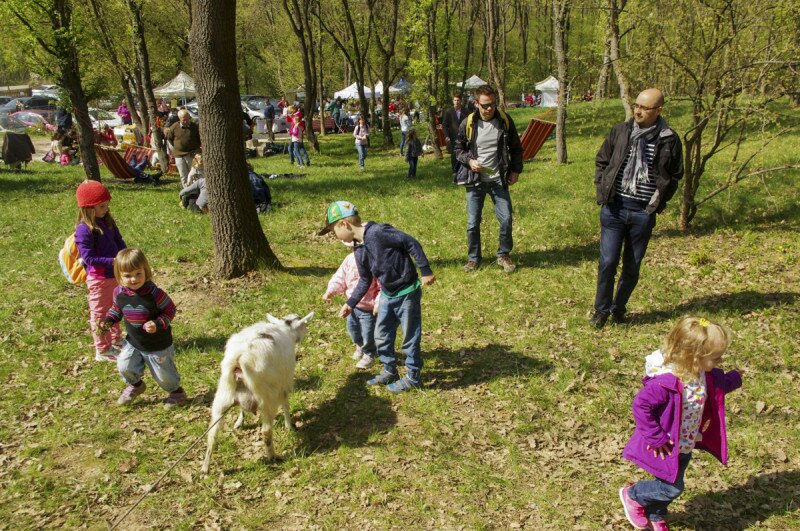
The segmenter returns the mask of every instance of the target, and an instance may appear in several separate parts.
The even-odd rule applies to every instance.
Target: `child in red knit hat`
[[[96,361],[115,361],[122,343],[122,335],[118,324],[106,331],[98,330],[96,323],[98,319],[102,320],[112,305],[114,291],[118,284],[114,275],[114,259],[119,251],[127,247],[109,210],[111,195],[104,185],[97,181],[87,180],[79,185],[76,192],[78,215],[75,236],[75,241],[87,272],[88,297],[90,316],[89,321],[94,340]]]

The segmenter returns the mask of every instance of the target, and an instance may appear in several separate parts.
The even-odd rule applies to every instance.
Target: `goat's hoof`
[[[201,470],[202,474],[207,475],[209,470],[209,466],[203,465],[201,468]]]

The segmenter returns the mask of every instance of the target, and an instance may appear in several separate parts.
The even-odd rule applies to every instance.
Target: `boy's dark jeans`
[[[412,178],[416,176],[417,165],[418,161],[418,157],[407,157],[407,160],[409,164],[408,178]]]
[[[354,344],[358,345],[363,353],[367,354],[371,357],[376,357],[375,328],[376,320],[372,313],[358,308],[354,308],[346,320],[346,324],[348,332]]]
[[[632,486],[629,491],[629,497],[644,507],[647,517],[652,521],[659,521],[665,518],[669,504],[680,496],[684,489],[684,477],[686,469],[691,459],[691,453],[681,453],[678,458],[679,462],[678,474],[674,483],[669,483],[660,479],[641,481]]]
[[[395,342],[398,324],[402,330],[403,338],[401,349],[406,355],[405,364],[410,378],[418,382],[423,364],[420,348],[422,331],[421,306],[422,287],[400,297],[381,297],[376,323],[375,338],[378,356],[383,364],[385,370],[393,374],[397,374],[397,361],[395,355]]]
[[[625,314],[627,302],[638,282],[641,266],[656,220],[656,215],[647,213],[642,205],[617,199],[614,203],[602,206],[600,213],[601,235],[596,297],[594,306],[596,312],[606,314],[611,312]],[[613,296],[615,275],[622,254],[622,270],[616,290],[616,297]]]

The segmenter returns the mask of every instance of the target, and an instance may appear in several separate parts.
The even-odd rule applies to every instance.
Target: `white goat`
[[[312,312],[301,319],[295,313],[279,319],[267,313],[267,321],[256,323],[231,336],[227,342],[221,366],[221,374],[212,406],[211,422],[213,426],[208,434],[206,455],[202,467],[203,474],[208,472],[217,433],[221,422],[216,423],[231,405],[238,403],[241,409],[235,428],[239,427],[243,421],[245,411],[260,413],[268,460],[273,460],[275,456],[272,438],[272,427],[279,404],[282,408],[287,429],[294,429],[289,410],[289,395],[293,389],[296,346],[307,333],[307,323],[314,316]]]

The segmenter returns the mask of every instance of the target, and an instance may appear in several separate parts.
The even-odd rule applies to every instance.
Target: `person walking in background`
[[[355,139],[355,144],[359,158],[359,166],[362,171],[364,169],[369,145],[370,128],[363,114],[358,117],[358,123],[354,130],[353,135]]]
[[[269,99],[266,101],[266,105],[264,109],[264,116],[266,131],[271,143],[275,142],[274,132],[273,129],[275,117],[275,108]]]
[[[186,183],[194,156],[200,151],[201,143],[199,128],[192,120],[188,111],[182,108],[178,113],[178,117],[179,121],[166,129],[166,140],[172,145],[172,151],[180,177],[182,183]],[[162,168],[166,167],[165,163]]]
[[[407,113],[407,112],[404,106],[401,110],[400,118],[399,119],[401,132],[400,153],[402,155],[404,155],[404,150],[410,125],[411,125],[411,120]]]
[[[459,128],[461,124],[466,118],[469,112],[462,107],[462,96],[459,92],[452,97],[453,107],[445,111],[442,116],[442,127],[445,138],[446,148],[451,153],[451,168],[454,177],[459,167],[459,163],[456,158],[454,144],[458,136]]]
[[[422,146],[415,129],[411,128],[408,132],[407,138],[406,153],[405,157],[409,165],[409,169],[407,178],[412,178],[416,177],[418,158],[423,155],[423,151]]]
[[[595,177],[596,201],[600,206],[600,252],[594,312],[589,322],[595,328],[602,329],[610,315],[614,323],[626,323],[627,302],[638,282],[641,266],[656,220],[656,215],[664,210],[668,201],[674,195],[684,171],[681,141],[678,134],[671,129],[661,114],[665,98],[660,90],[651,88],[643,91],[637,96],[633,119],[615,125],[597,153]],[[614,283],[620,256],[622,254],[622,271],[614,295]]]
[[[117,114],[122,121],[123,125],[131,125],[132,121],[131,113],[126,103],[127,102],[122,101],[119,105],[117,109]]]
[[[473,272],[480,266],[481,258],[480,226],[485,199],[488,194],[495,205],[495,214],[500,226],[497,263],[507,274],[517,269],[510,256],[513,247],[512,226],[512,204],[508,187],[516,183],[523,168],[521,143],[514,123],[510,116],[497,108],[497,93],[490,85],[483,85],[476,90],[477,110],[471,114],[461,123],[454,148],[454,153],[459,163],[459,169],[455,178],[455,183],[466,187],[468,260],[464,267],[465,273]]]
[[[301,112],[297,107],[292,107],[293,112],[291,116],[290,137],[291,142],[290,147],[293,148],[293,158],[296,158],[299,167],[310,166],[310,158],[304,144],[303,136],[305,131],[305,122]]]

